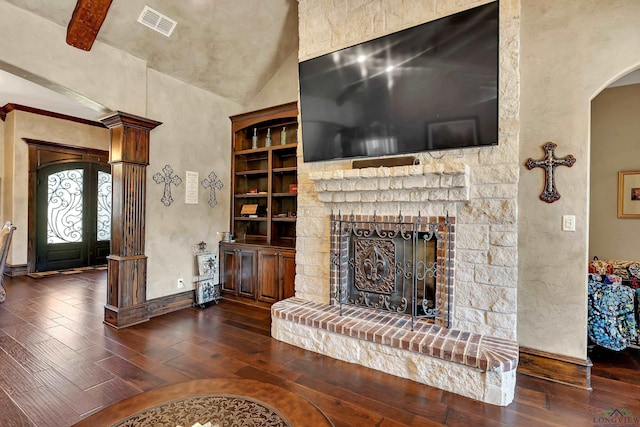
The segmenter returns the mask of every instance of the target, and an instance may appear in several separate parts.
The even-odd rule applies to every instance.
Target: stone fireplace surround
[[[296,297],[276,303],[272,308],[272,336],[278,340],[339,359],[386,372],[492,404],[506,406],[513,400],[518,353],[518,344],[509,338],[492,336],[488,334],[461,330],[454,323],[450,329],[424,321],[417,322],[412,332],[409,317],[390,313],[383,313],[367,308],[345,307],[341,316],[336,302],[327,295],[328,304]],[[356,206],[422,206],[448,210],[470,201],[471,169],[464,161],[448,160],[443,162],[421,165],[323,171],[311,171],[308,177],[314,187],[319,202],[334,209],[349,208]],[[326,270],[329,279],[329,265],[319,267]],[[456,305],[453,297],[452,316]],[[455,295],[455,279],[451,292]]]

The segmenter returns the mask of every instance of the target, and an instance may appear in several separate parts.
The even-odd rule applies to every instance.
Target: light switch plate
[[[570,231],[572,232],[576,230],[576,224],[575,215],[563,215],[562,218],[562,230],[565,231]]]

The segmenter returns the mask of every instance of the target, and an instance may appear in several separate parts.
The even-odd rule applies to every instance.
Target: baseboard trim
[[[22,276],[27,274],[27,264],[18,264],[14,265],[6,264],[5,263],[4,274],[11,277],[20,276]]]
[[[194,301],[194,290],[179,293],[161,297],[150,300],[147,301],[148,307],[148,316],[151,318],[186,308],[191,307]]]
[[[555,382],[591,391],[591,372],[592,362],[588,358],[585,360],[556,354],[521,346],[520,349],[520,357],[517,371],[522,374]]]
[[[146,302],[132,306],[124,307],[120,308],[107,304],[104,307],[104,323],[109,326],[119,329],[125,328],[131,326],[148,321],[149,320],[148,313],[148,307]]]

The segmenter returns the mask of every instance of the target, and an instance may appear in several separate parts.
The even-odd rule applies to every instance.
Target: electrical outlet
[[[184,282],[183,278],[178,278],[177,281],[177,288],[180,289],[184,288]]]
[[[575,215],[563,215],[562,218],[562,230],[565,231],[575,231],[576,229],[576,223]]]

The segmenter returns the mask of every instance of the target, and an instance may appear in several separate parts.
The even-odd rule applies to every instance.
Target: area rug
[[[93,266],[74,268],[73,269],[55,270],[42,272],[28,273],[27,276],[36,279],[54,276],[65,275],[69,275],[87,272],[90,271],[102,271],[107,269],[106,265],[102,266]]]
[[[208,424],[212,427],[297,427],[301,426],[324,427],[334,427],[333,423],[310,401],[299,395],[276,385],[254,380],[221,378],[198,380],[167,386],[136,395],[101,410],[79,422],[74,427],[102,426],[123,427],[153,426],[158,427],[189,427]]]
[[[138,412],[115,424],[114,427],[135,427],[143,425],[156,426],[192,426],[198,423],[203,424],[210,423],[212,427],[235,425],[250,427],[266,426],[273,427],[292,427],[290,421],[276,409],[264,402],[244,396],[221,394],[210,394],[212,395],[194,396],[172,400]]]

